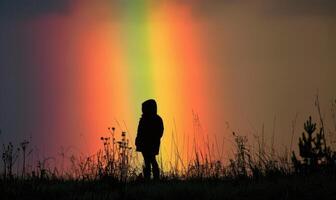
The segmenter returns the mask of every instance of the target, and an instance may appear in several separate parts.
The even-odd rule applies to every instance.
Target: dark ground
[[[176,199],[235,199],[239,200],[250,199],[257,199],[261,200],[265,199],[310,199],[314,200],[331,199],[336,199],[336,179],[334,176],[322,175],[311,175],[309,176],[297,176],[274,178],[265,178],[261,180],[225,180],[217,181],[203,180],[181,181],[172,181],[150,182],[146,183],[142,182],[134,182],[126,184],[116,183],[105,181],[43,181],[39,180],[19,181],[1,181],[0,189],[1,193],[0,199],[46,199],[50,200],[55,199],[144,199],[148,200],[153,199],[167,200]]]

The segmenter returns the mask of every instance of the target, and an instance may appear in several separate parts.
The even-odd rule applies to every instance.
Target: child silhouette
[[[155,99],[151,99],[142,103],[142,115],[140,119],[138,127],[136,141],[135,139],[136,150],[142,153],[144,160],[145,165],[143,170],[144,178],[149,181],[151,174],[151,168],[152,166],[153,175],[154,179],[159,179],[160,174],[159,173],[159,168],[155,156],[158,155],[160,146],[160,140],[163,134],[164,127],[163,126],[163,122],[161,118],[157,113],[157,105]]]

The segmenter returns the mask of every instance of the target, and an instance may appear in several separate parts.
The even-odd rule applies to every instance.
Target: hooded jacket
[[[135,139],[136,151],[137,151],[145,153],[157,155],[159,152],[160,144],[160,140],[163,134],[164,127],[163,126],[163,122],[161,118],[157,113],[157,105],[155,101],[156,100],[151,99],[142,103],[142,113],[143,113],[140,119],[138,127],[136,141]]]

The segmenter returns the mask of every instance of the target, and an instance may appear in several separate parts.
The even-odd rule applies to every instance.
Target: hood
[[[142,103],[142,113],[145,115],[156,115],[157,113],[157,105],[155,100],[153,99],[149,99],[151,100],[148,100]]]

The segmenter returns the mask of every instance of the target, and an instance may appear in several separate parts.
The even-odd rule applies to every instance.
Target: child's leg
[[[142,152],[142,153],[144,160],[144,166],[143,171],[144,177],[146,180],[150,180],[151,170],[151,156],[147,154]]]
[[[151,161],[153,172],[154,179],[158,180],[160,177],[159,171],[159,167],[155,157],[155,155],[151,155]]]

